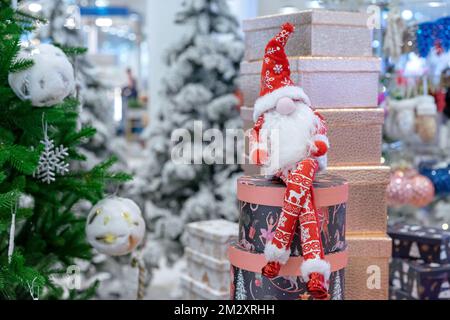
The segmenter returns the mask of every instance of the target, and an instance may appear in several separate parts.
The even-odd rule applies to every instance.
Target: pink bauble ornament
[[[391,174],[390,182],[387,188],[387,199],[388,205],[393,206],[400,206],[405,205],[409,203],[412,197],[412,186],[410,182],[410,178],[411,172],[406,172],[402,170],[397,170]]]
[[[434,200],[435,196],[435,190],[433,184],[430,179],[422,175],[418,175],[411,179],[412,190],[411,205],[420,208],[424,207],[430,204]]]
[[[295,102],[291,99],[286,97],[284,97],[277,101],[276,110],[277,112],[283,115],[288,115],[294,112],[296,108]]]

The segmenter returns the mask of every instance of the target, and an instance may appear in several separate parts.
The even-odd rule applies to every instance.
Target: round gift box
[[[272,239],[282,210],[286,187],[280,179],[272,177],[253,176],[239,178],[237,189],[240,213],[239,242],[230,246],[229,255],[231,266],[231,298],[239,300],[303,300],[311,299],[306,290],[306,284],[301,277],[300,268],[302,262],[299,232],[295,234],[291,247],[292,255],[287,264],[281,268],[280,276],[273,279],[269,279],[261,275],[261,269],[265,265],[264,250],[266,242]],[[318,209],[322,239],[326,256],[331,266],[332,270],[330,281],[330,289],[331,299],[338,300],[344,299],[344,285],[345,267],[347,263],[347,248],[345,238],[346,210],[346,204],[348,197],[348,183],[340,177],[327,174],[319,174],[314,185],[314,196],[315,204]]]

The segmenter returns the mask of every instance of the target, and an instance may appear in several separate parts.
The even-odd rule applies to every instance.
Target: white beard
[[[282,115],[275,110],[267,112],[264,117],[264,123],[261,129],[260,135],[261,141],[268,141],[269,151],[269,163],[263,167],[263,174],[268,175],[274,175],[279,172],[292,169],[298,162],[303,160],[309,156],[312,139],[315,133],[316,127],[316,118],[314,113],[310,107],[302,103],[297,103],[297,108],[295,112],[289,115]]]

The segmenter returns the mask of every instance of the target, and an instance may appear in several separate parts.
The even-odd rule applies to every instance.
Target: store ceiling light
[[[113,24],[113,22],[111,18],[97,18],[95,22],[96,26],[101,27],[111,27]]]
[[[428,6],[433,7],[440,7],[445,5],[444,2],[440,2],[434,1],[436,2],[430,2],[429,1]]]
[[[307,5],[309,7],[307,8],[315,9],[322,8],[321,1],[317,0],[312,0],[314,1],[309,1]]]
[[[39,3],[32,2],[34,3],[30,3],[28,7],[29,11],[36,13],[36,12],[40,12],[42,9],[42,5]]]
[[[294,13],[300,11],[298,8],[291,6],[286,6],[281,8],[280,7],[279,13],[283,14],[287,14]]]
[[[96,0],[95,3],[96,6],[99,7],[105,7],[109,6],[109,1],[105,0]]]
[[[136,41],[137,39],[137,35],[135,33],[131,33],[128,37],[129,40],[132,41]]]
[[[413,17],[413,12],[411,10],[405,9],[407,10],[403,10],[401,15],[404,20],[411,20]]]

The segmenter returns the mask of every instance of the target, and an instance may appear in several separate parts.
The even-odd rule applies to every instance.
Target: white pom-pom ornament
[[[145,233],[145,222],[142,216],[140,208],[131,200],[122,198],[115,197],[102,200],[93,207],[88,217],[86,229],[87,237],[90,244],[101,253],[113,256],[121,256],[131,253],[143,240]]]
[[[42,44],[37,46],[24,49],[18,54],[18,59],[29,59],[34,61],[34,66],[23,71],[9,74],[9,84],[17,96],[22,100],[30,100],[33,106],[40,107],[47,107],[60,103],[74,91],[75,85],[74,68],[62,50],[52,45],[46,44]]]

